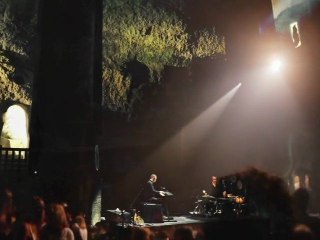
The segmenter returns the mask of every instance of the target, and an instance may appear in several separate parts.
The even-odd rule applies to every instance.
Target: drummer
[[[217,178],[218,177],[213,175],[211,178],[211,181],[210,192],[209,192],[212,197],[218,198],[223,197],[223,191],[222,186],[220,180]]]

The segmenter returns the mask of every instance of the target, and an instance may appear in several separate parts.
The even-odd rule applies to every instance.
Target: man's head
[[[212,176],[212,185],[216,185],[217,183],[217,177],[216,176]]]
[[[150,175],[150,179],[152,182],[156,182],[157,180],[157,175],[156,174],[152,174]]]

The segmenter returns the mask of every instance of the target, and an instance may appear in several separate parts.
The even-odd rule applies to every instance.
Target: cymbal
[[[236,198],[237,196],[236,195],[228,194],[227,194],[227,198]]]
[[[123,214],[122,213],[122,211],[118,209],[114,209],[116,210],[105,210],[108,212],[113,213],[119,215]]]
[[[216,198],[216,200],[226,201],[230,201],[230,199],[229,198],[219,197],[220,198]]]
[[[214,197],[209,195],[204,195],[201,197],[206,198],[210,198],[214,199]]]

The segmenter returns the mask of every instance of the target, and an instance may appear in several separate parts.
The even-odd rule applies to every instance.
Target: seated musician
[[[219,198],[223,196],[222,188],[221,183],[216,176],[212,176],[211,179],[211,184],[210,188],[211,188],[209,193],[212,197]]]
[[[163,217],[163,219],[167,219],[168,217],[168,209],[164,201],[163,197],[167,195],[166,194],[164,191],[158,190],[155,187],[155,183],[157,180],[157,176],[156,174],[152,174],[151,173],[150,178],[146,184],[143,191],[143,199],[142,203],[147,203],[145,202],[160,204],[161,206],[161,210]]]
[[[149,202],[160,202],[160,197],[162,197],[166,194],[162,191],[157,191],[154,185],[154,184],[157,180],[157,175],[155,174],[151,174],[149,179],[144,189],[144,201]]]
[[[208,194],[204,189],[203,192],[202,199],[198,204],[195,211],[196,212],[201,214],[212,215],[216,214],[219,209],[220,205],[219,206],[222,196],[223,198],[223,186],[220,178],[216,178],[218,177],[214,175],[212,176],[211,177],[211,181],[209,187]]]

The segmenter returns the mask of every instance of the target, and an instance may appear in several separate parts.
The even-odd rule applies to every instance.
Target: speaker
[[[141,215],[145,223],[163,223],[162,204],[150,203],[143,203],[142,206],[142,210]]]

